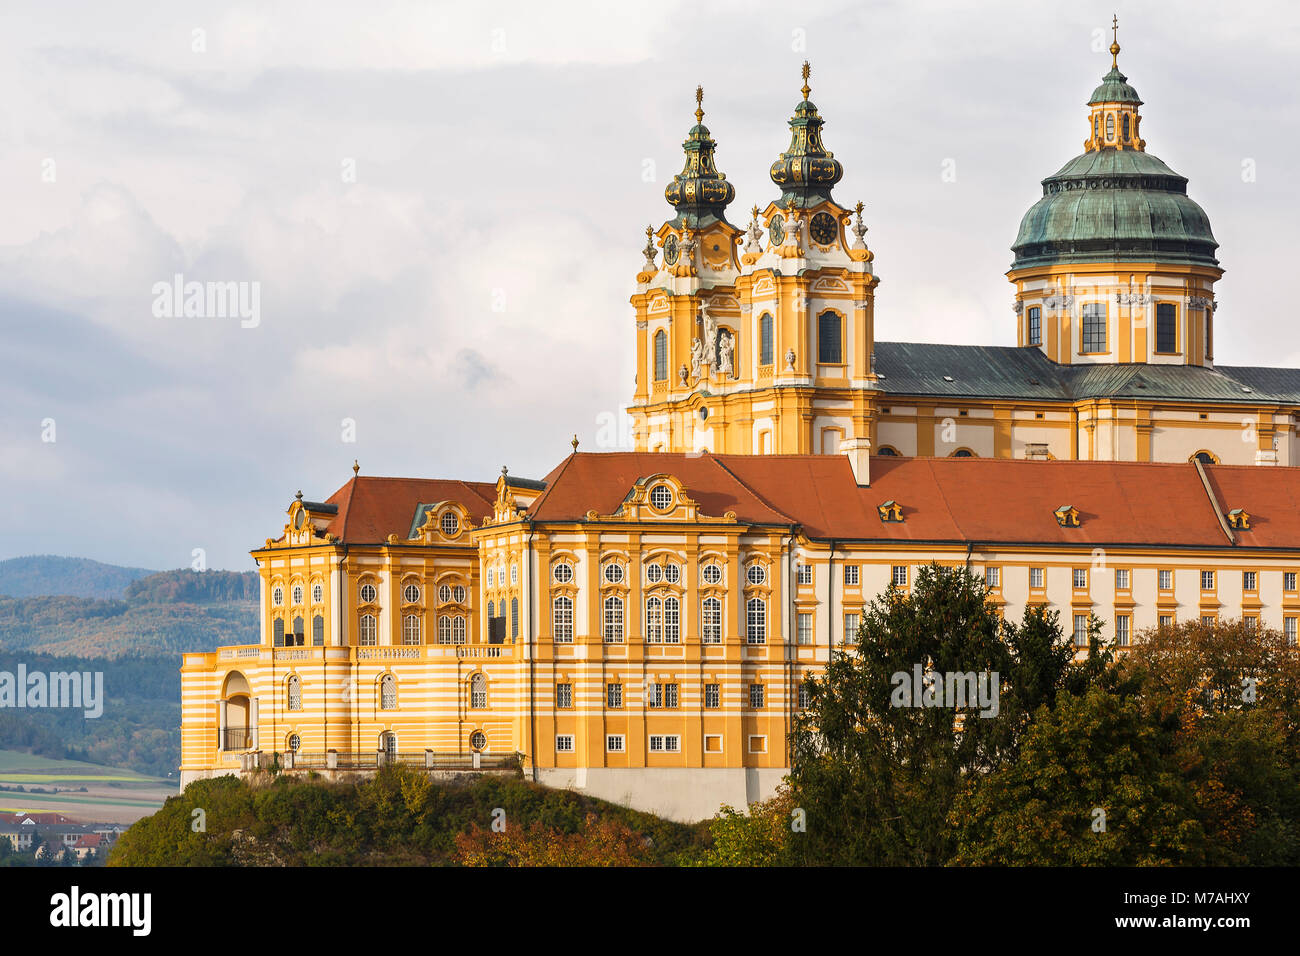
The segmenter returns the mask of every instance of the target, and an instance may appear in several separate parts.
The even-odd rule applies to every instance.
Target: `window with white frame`
[[[812,585],[814,581],[813,573],[813,566],[805,564],[797,565],[797,583],[802,586]]]
[[[288,681],[287,690],[287,709],[291,711],[302,711],[301,683],[300,678],[296,675],[291,675]]]
[[[662,600],[656,596],[649,596],[646,601],[645,624],[645,639],[647,643],[657,644],[663,642]]]
[[[1166,591],[1172,589],[1173,583],[1172,570],[1162,569],[1158,571],[1158,589]]]
[[[624,735],[618,734],[608,734],[606,737],[606,750],[610,753],[623,753],[625,750],[625,740]]]
[[[395,676],[391,673],[383,675],[381,679],[381,709],[386,710],[396,709],[397,705],[397,684]]]
[[[766,569],[763,565],[755,563],[750,565],[747,570],[746,575],[747,580],[750,585],[759,586],[765,583],[767,578]]]
[[[556,735],[556,752],[569,753],[574,751],[574,735]]]
[[[801,645],[811,645],[813,642],[813,617],[812,613],[806,612],[799,612],[797,616],[797,643]]]
[[[495,575],[493,567],[488,567],[486,574],[487,587],[493,587],[495,582]]]
[[[510,569],[510,582],[513,586],[518,583],[518,564],[511,564]]]
[[[377,596],[377,590],[373,584],[367,582],[361,586],[359,593],[360,599],[363,604],[375,603]]]
[[[419,645],[421,642],[421,624],[420,617],[414,614],[404,615],[402,627],[402,643],[405,645]]]
[[[906,587],[908,578],[908,569],[906,565],[896,565],[891,567],[891,578],[892,582],[895,587]]]
[[[604,600],[603,609],[603,634],[605,643],[622,643],[624,639],[624,613],[623,602],[620,597],[611,595]]]
[[[670,596],[664,599],[663,639],[665,644],[680,644],[680,603],[678,597]]]
[[[464,603],[466,599],[467,595],[466,589],[460,585],[455,585],[452,589],[453,600],[457,603]]]
[[[844,643],[857,643],[860,624],[860,614],[856,612],[849,612],[844,614]]]
[[[650,735],[649,740],[649,752],[654,753],[672,753],[679,752],[680,748],[680,737],[677,735]]]
[[[622,565],[616,562],[611,561],[604,566],[603,575],[606,582],[610,584],[618,584],[622,582],[624,577],[624,571]]]
[[[312,597],[313,603],[320,604],[323,600],[323,586],[319,583],[314,583],[312,586]]]
[[[1074,568],[1072,571],[1072,581],[1074,589],[1086,589],[1088,585],[1086,568]]]
[[[663,570],[661,565],[657,564],[651,564],[646,566],[646,578],[649,583],[656,584],[662,580],[663,576]]]
[[[715,563],[710,563],[703,566],[702,573],[702,580],[709,585],[716,585],[721,581],[722,573],[720,566]]]
[[[299,605],[303,603],[303,599],[304,591],[302,585],[294,585],[292,592],[293,605]]]
[[[437,636],[438,644],[443,645],[450,645],[452,642],[452,626],[451,617],[446,615],[442,615],[438,618],[437,625]]]
[[[457,615],[452,618],[452,643],[456,645],[462,645],[466,643],[466,618],[461,615]]]
[[[1116,590],[1128,590],[1130,585],[1130,576],[1129,569],[1121,568],[1115,569],[1115,586]]]
[[[1212,615],[1202,615],[1200,620],[1203,626],[1213,626],[1216,622],[1216,616]]]
[[[1252,616],[1243,616],[1243,623],[1248,634],[1255,631],[1258,621],[1258,617],[1252,615]]]
[[[557,708],[572,708],[573,704],[573,685],[570,683],[558,683],[556,686],[556,704]]]
[[[475,673],[470,680],[470,707],[475,709],[487,707],[487,684],[485,676],[481,673]]]
[[[1256,591],[1256,571],[1243,571],[1243,590],[1248,591]]]
[[[608,708],[621,708],[623,705],[623,687],[621,683],[610,683],[606,685],[606,704]]]
[[[764,707],[765,688],[763,684],[759,683],[749,683],[749,706],[756,709]]]
[[[1289,591],[1295,591],[1297,588],[1297,576],[1296,572],[1284,572],[1283,579],[1284,590]]]
[[[656,509],[661,511],[666,510],[671,506],[673,497],[671,488],[665,484],[659,484],[652,489],[650,495],[650,499],[652,506]]]
[[[454,512],[449,510],[444,512],[441,516],[440,521],[440,526],[442,534],[449,537],[454,536],[459,532],[459,516]]]
[[[845,586],[859,586],[859,565],[845,565],[843,571],[843,581]]]
[[[418,603],[420,599],[420,588],[415,583],[409,583],[404,586],[402,594],[403,600],[407,603]]]
[[[452,594],[450,586],[446,584],[442,584],[439,588],[437,593],[439,602],[443,603],[447,603],[451,601]]]
[[[374,615],[370,614],[363,614],[360,619],[359,626],[359,644],[362,646],[375,646],[377,643],[377,621]]]
[[[713,597],[707,597],[702,603],[702,643],[709,644],[720,644],[722,640],[722,603],[720,599]]]
[[[573,566],[567,562],[558,562],[553,569],[553,577],[556,583],[565,584],[570,583],[573,579]]]
[[[278,586],[272,589],[272,602],[273,606],[282,606],[284,594],[283,588]]]
[[[563,643],[567,644],[573,642],[573,604],[572,599],[566,596],[560,595],[553,598],[553,639],[555,643]]]
[[[1130,626],[1131,618],[1126,615],[1118,615],[1116,618],[1116,642],[1119,647],[1128,647],[1130,644]]]
[[[1073,617],[1073,639],[1076,647],[1084,647],[1088,645],[1088,615],[1075,614]]]
[[[1214,581],[1214,571],[1210,570],[1203,570],[1200,572],[1201,586],[1201,590],[1213,590],[1215,586]]]
[[[995,566],[990,566],[985,568],[985,584],[987,588],[995,589],[1000,587],[1000,568]]]
[[[681,569],[679,565],[670,562],[664,565],[664,580],[670,584],[676,584],[680,581],[681,573]]]
[[[295,733],[290,735],[288,739],[288,749],[292,752],[297,752],[301,746],[301,739],[300,735]]]
[[[1287,646],[1297,646],[1297,617],[1291,616],[1283,618],[1284,625],[1283,632]]]
[[[810,705],[810,684],[806,681],[801,681],[798,690],[798,707],[801,709],[807,709]]]
[[[1029,570],[1029,587],[1036,589],[1040,589],[1044,587],[1044,568],[1040,567],[1031,567]]]
[[[704,704],[705,708],[718,708],[720,705],[720,684],[716,683],[706,683],[704,687]]]
[[[759,597],[754,597],[746,601],[747,643],[753,645],[766,644],[767,618],[766,603],[764,599]]]

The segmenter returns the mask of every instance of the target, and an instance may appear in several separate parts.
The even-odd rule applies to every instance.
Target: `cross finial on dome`
[[[805,60],[802,66],[801,72],[804,84],[801,90],[804,100],[808,100],[811,91],[808,82],[811,70],[809,61]]]
[[[1117,15],[1113,15],[1113,21],[1112,25],[1113,35],[1113,42],[1110,49],[1113,58],[1112,67],[1117,69],[1117,56],[1121,48],[1117,41]]]

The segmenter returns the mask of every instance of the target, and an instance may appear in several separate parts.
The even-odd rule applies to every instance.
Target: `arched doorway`
[[[232,671],[226,676],[219,705],[219,749],[223,751],[241,751],[254,748],[256,723],[255,705],[247,679],[240,671]]]

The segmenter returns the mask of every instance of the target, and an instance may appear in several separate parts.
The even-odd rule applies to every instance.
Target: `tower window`
[[[661,330],[654,335],[654,381],[664,381],[667,377],[667,337],[665,331]]]
[[[1130,139],[1130,119],[1129,115],[1125,114],[1122,119],[1122,138],[1123,142],[1128,143]]]
[[[1156,351],[1160,353],[1173,353],[1177,351],[1177,323],[1176,306],[1171,303],[1158,303],[1156,309]]]
[[[773,317],[768,313],[764,313],[760,316],[759,323],[760,357],[759,364],[765,366],[773,364],[774,359],[773,326]]]
[[[1105,121],[1106,133],[1106,140],[1109,142],[1113,142],[1115,133],[1114,122],[1114,114],[1107,114]]]
[[[1031,307],[1028,311],[1028,344],[1033,345],[1041,345],[1041,307]]]
[[[1104,303],[1093,302],[1083,304],[1082,309],[1082,333],[1081,352],[1086,353],[1103,353],[1107,351],[1106,340],[1107,311]]]
[[[823,364],[841,364],[843,359],[841,336],[841,322],[839,314],[828,311],[821,314],[818,318],[818,363]]]

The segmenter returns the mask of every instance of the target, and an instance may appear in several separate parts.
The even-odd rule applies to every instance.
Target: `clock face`
[[[676,235],[670,235],[666,240],[664,244],[664,251],[665,261],[668,265],[672,265],[677,262],[679,255],[679,244]]]
[[[824,246],[832,245],[836,240],[838,231],[834,217],[827,213],[821,212],[813,217],[810,224],[810,235],[814,242]]]
[[[773,245],[781,245],[784,240],[784,221],[782,216],[778,214],[774,216],[769,223],[769,232]]]

